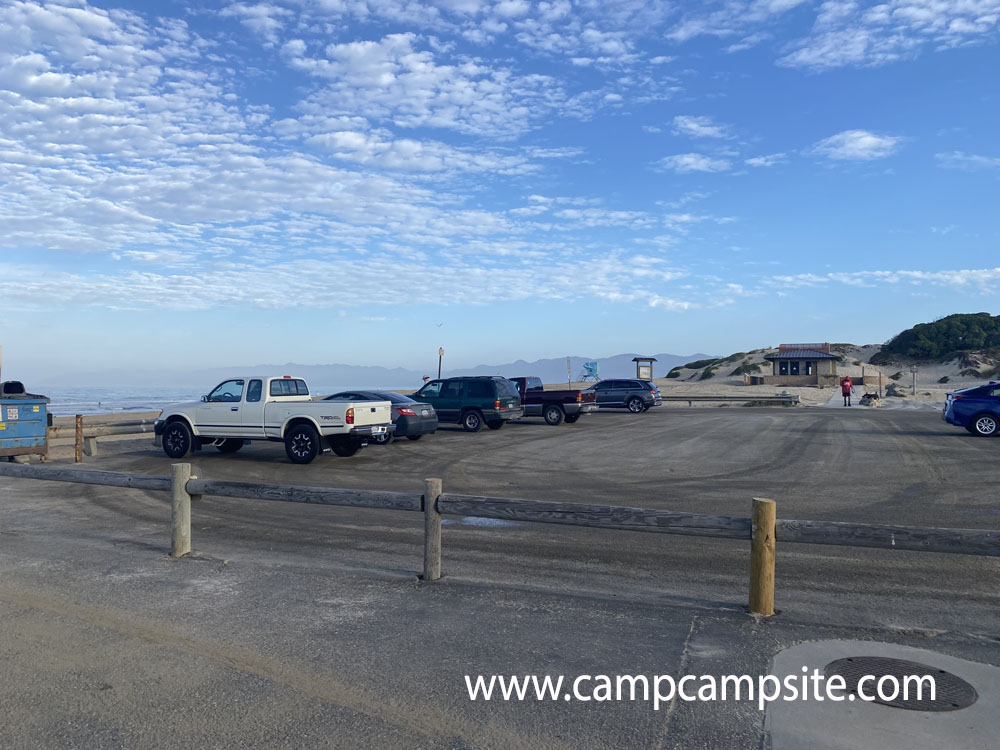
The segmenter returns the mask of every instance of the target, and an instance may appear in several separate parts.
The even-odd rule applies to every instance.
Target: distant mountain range
[[[407,369],[337,364],[315,365],[287,363],[279,364],[200,369],[168,374],[161,371],[126,371],[118,374],[115,385],[197,386],[207,388],[230,376],[257,374],[293,374],[306,378],[314,390],[336,388],[385,388],[420,387],[423,375],[436,376],[436,371],[420,371]],[[570,357],[568,373],[566,357],[492,365],[480,365],[474,368],[443,370],[442,377],[468,375],[537,376],[548,384],[580,380],[584,362],[597,361],[601,378],[618,377],[634,377],[636,372],[633,357],[648,355],[627,353],[604,358]],[[662,377],[675,366],[712,356],[702,353],[683,355],[655,353],[654,377]],[[79,374],[73,384],[80,386],[110,385],[107,374]],[[40,382],[37,387],[50,384]]]

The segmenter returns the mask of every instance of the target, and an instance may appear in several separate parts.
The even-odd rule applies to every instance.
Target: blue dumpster
[[[22,383],[15,381],[0,382],[0,457],[11,457],[19,455],[34,454],[48,456],[47,436],[48,420],[47,406],[50,399],[44,396],[27,393]]]

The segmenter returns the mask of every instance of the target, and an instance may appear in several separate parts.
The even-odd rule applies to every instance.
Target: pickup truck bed
[[[595,394],[573,389],[546,390],[538,377],[528,377],[508,378],[516,385],[521,396],[522,405],[526,417],[539,416],[544,418],[547,424],[555,426],[564,421],[571,424],[576,422],[581,416],[599,411]]]

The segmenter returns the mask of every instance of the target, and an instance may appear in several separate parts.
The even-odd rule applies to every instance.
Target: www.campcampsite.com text
[[[772,701],[883,701],[936,700],[936,683],[931,675],[865,675],[860,678],[854,691],[848,692],[846,680],[840,675],[825,676],[817,669],[803,666],[801,674],[790,674],[781,679],[773,675],[685,675],[679,678],[669,675],[581,675],[571,678],[560,675],[465,675],[466,688],[471,701],[530,701],[601,702],[640,701],[651,703],[654,711],[674,701],[755,701],[761,711]]]

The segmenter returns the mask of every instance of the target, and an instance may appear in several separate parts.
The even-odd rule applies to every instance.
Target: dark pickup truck
[[[577,390],[545,390],[541,380],[536,377],[515,377],[509,379],[516,385],[520,395],[525,416],[542,416],[549,425],[559,425],[564,419],[568,423],[575,423],[582,415],[597,412],[596,394]]]

